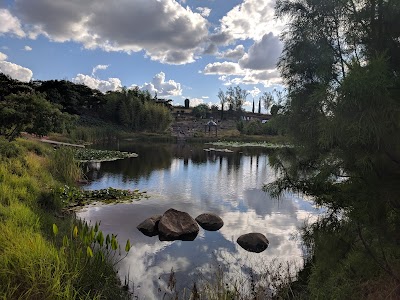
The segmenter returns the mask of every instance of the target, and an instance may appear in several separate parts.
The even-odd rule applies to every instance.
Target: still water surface
[[[305,220],[316,217],[319,212],[311,202],[298,195],[287,193],[277,201],[261,190],[263,185],[274,180],[275,174],[269,165],[267,149],[236,149],[234,153],[204,152],[205,145],[171,144],[138,145],[126,143],[111,148],[139,153],[139,157],[109,162],[97,163],[88,165],[87,175],[90,181],[84,189],[99,189],[108,187],[146,191],[151,198],[128,204],[89,207],[78,213],[78,216],[93,223],[101,221],[101,228],[105,234],[116,233],[122,245],[129,238],[133,246],[128,255],[119,265],[119,272],[122,279],[129,275],[136,288],[135,292],[147,299],[160,299],[167,289],[167,282],[172,267],[175,271],[178,289],[191,286],[200,272],[204,275],[215,272],[215,265],[223,266],[230,275],[234,276],[252,268],[261,268],[273,260],[283,262],[288,261],[302,265],[302,250],[299,242],[292,237]],[[203,212],[214,212],[224,220],[224,225],[218,232],[208,232],[200,228],[199,236],[193,241],[160,242],[157,237],[147,237],[137,230],[136,226],[149,216],[164,213],[169,207],[188,212],[194,218]],[[266,235],[270,243],[267,250],[259,254],[246,252],[235,241],[241,235],[250,232],[260,232]]]

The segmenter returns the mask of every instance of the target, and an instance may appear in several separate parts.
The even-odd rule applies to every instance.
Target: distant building
[[[185,99],[184,104],[184,105],[187,110],[190,106],[190,100],[189,99]]]

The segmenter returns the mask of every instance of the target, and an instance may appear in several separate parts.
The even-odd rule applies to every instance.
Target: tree
[[[52,103],[62,105],[62,110],[68,113],[81,115],[85,111],[89,109],[96,110],[104,104],[104,95],[100,91],[92,89],[87,86],[82,84],[78,84],[65,80],[50,80],[46,81],[38,81],[33,83],[36,85],[35,90],[41,93],[45,93],[46,99]]]
[[[235,91],[233,87],[231,86],[229,86],[226,92],[227,101],[229,105],[229,109],[230,111],[234,110],[235,104],[235,98],[234,100],[235,95]]]
[[[221,121],[223,118],[224,107],[227,102],[227,97],[224,92],[220,89],[219,88],[218,97],[220,101],[221,107]]]
[[[274,103],[274,98],[272,94],[273,93],[268,92],[264,92],[260,97],[260,101],[262,101],[264,108],[267,112],[269,111],[271,107]]]
[[[209,110],[209,108],[207,104],[199,104],[193,108],[192,113],[195,117],[200,118],[206,118],[208,114]]]
[[[290,23],[283,37],[284,47],[278,66],[287,88],[286,102],[281,109],[279,126],[285,130],[292,142],[300,147],[286,150],[271,158],[272,164],[281,171],[282,176],[266,188],[273,194],[277,195],[288,189],[299,191],[313,197],[316,203],[325,207],[328,212],[325,216],[305,229],[304,241],[310,247],[312,270],[308,281],[309,298],[353,298],[361,294],[360,287],[378,277],[383,276],[398,283],[399,279],[394,262],[400,259],[399,243],[395,237],[400,229],[400,201],[395,183],[400,181],[400,64],[400,2],[379,0],[362,1],[282,0],[277,2],[277,16],[288,18]]]
[[[218,96],[220,99],[222,104],[222,101],[229,104],[229,110],[238,112],[242,111],[242,107],[246,99],[249,94],[246,90],[241,88],[240,86],[234,86],[236,87],[229,86],[225,94],[222,90],[219,91]]]
[[[0,101],[0,134],[4,136],[10,141],[16,138],[23,131],[43,136],[52,131],[59,131],[71,125],[67,123],[73,123],[76,119],[69,115],[61,112],[58,107],[52,104],[45,99],[42,94],[38,94],[34,93],[30,94],[21,93],[19,94],[11,94],[5,97],[5,99]]]
[[[252,108],[252,112],[254,115],[255,109],[255,105],[254,100],[253,98]]]
[[[235,86],[237,87],[234,87],[234,110],[237,111],[242,111],[243,104],[246,102],[246,99],[249,94],[249,93],[247,90],[243,89],[239,86]]]

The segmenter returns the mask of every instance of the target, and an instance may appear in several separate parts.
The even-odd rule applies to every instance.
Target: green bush
[[[272,120],[267,122],[263,124],[260,120],[256,119],[251,120],[243,122],[245,121],[240,120],[237,124],[237,128],[242,134],[251,135],[277,135],[278,133],[277,129],[275,127],[272,122]]]
[[[5,139],[6,138],[0,137],[0,157],[8,158],[12,158],[17,157],[22,154],[22,149],[18,144],[14,142],[10,142]]]

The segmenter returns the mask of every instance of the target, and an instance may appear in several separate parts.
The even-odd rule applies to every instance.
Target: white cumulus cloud
[[[83,84],[93,89],[95,89],[99,90],[104,93],[108,91],[114,91],[119,90],[122,86],[121,80],[118,78],[109,78],[106,80],[102,80],[91,76],[89,75],[79,74],[74,78],[72,80],[74,83]]]
[[[207,7],[197,7],[196,10],[199,11],[200,14],[204,17],[208,17],[210,15],[211,11],[211,9]]]
[[[224,61],[226,62],[218,62],[210,63],[206,65],[203,71],[203,74],[210,75],[208,74],[223,75],[235,75],[243,73],[238,63],[228,62]]]
[[[274,19],[274,12],[275,0],[244,0],[242,3],[236,6],[231,10],[221,19],[219,31],[221,35],[229,36],[234,39],[241,39],[243,40],[248,39],[259,40],[266,34],[270,32],[277,34],[281,32],[284,25],[284,21]]]
[[[237,69],[233,72],[229,73],[230,72],[222,73],[229,70],[222,68],[217,68],[216,72],[213,73],[211,72],[207,74],[216,74],[221,75],[218,79],[222,81],[224,85],[228,86],[231,85],[239,85],[243,84],[250,85],[262,84],[265,87],[269,87],[282,84],[282,81],[280,77],[279,73],[276,69],[263,71],[246,69],[246,70],[241,69],[238,66],[239,70],[238,72]],[[256,92],[257,90],[253,91]]]
[[[94,77],[96,72],[98,71],[96,70],[105,70],[110,66],[108,65],[100,65],[102,64],[95,66],[92,71],[92,76]]]
[[[29,36],[34,37],[41,34],[56,42],[72,41],[80,43],[87,49],[94,49],[98,48],[108,51],[123,51],[128,53],[142,51],[151,59],[170,64],[182,64],[193,62],[196,58],[196,53],[201,52],[208,35],[208,21],[198,13],[194,12],[188,7],[184,8],[180,3],[174,0],[120,0],[116,6],[107,0],[88,0],[82,1],[60,0],[55,1],[41,0],[17,0],[14,8],[15,14],[27,27],[32,28]]]
[[[245,69],[262,70],[274,69],[277,63],[283,47],[282,43],[277,36],[276,36],[271,32],[264,35],[260,41],[256,41],[249,49],[248,53],[245,54],[239,61],[240,66]]]
[[[0,61],[6,60],[8,56],[5,54],[1,52],[0,53]]]
[[[153,96],[157,91],[157,95],[161,97],[177,96],[182,95],[182,91],[181,84],[172,80],[165,81],[165,74],[164,72],[160,72],[153,77],[152,82],[148,83],[146,83],[142,86],[140,86],[141,91],[142,90],[148,90]]]
[[[261,93],[261,90],[259,88],[255,87],[253,89],[249,91],[249,93],[253,98],[257,96],[257,95]]]
[[[238,61],[237,60],[241,58],[242,58],[245,53],[245,49],[243,45],[238,45],[233,49],[227,49],[226,51],[222,52],[217,55],[218,58],[229,59]]]
[[[245,101],[243,104],[243,106],[248,107],[252,107],[252,102],[248,101]]]
[[[23,32],[21,24],[19,20],[19,19],[12,15],[8,9],[0,9],[0,35],[3,34],[10,33],[19,37],[24,37],[25,35],[24,30]]]
[[[188,103],[190,103],[190,107],[194,107],[200,104],[204,104],[204,100],[200,98],[189,98],[190,102]]]
[[[26,45],[24,48],[25,51],[32,51],[32,48],[30,46]]]
[[[12,78],[21,81],[25,82],[29,82],[32,79],[33,73],[30,69],[21,66],[1,59],[0,64],[0,72],[10,76]],[[4,54],[2,58],[7,59],[7,56],[4,58]]]

